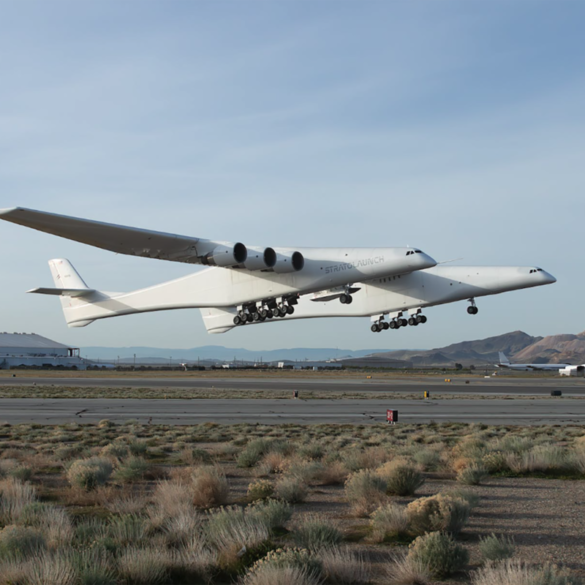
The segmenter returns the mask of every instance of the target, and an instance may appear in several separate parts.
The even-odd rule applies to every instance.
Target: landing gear
[[[408,325],[412,326],[416,326],[427,322],[427,317],[420,314],[411,316],[407,319],[399,315],[389,321],[385,321],[383,317],[381,317],[371,325],[371,332],[378,332],[390,329],[395,330]]]
[[[342,294],[339,298],[341,304],[351,304],[353,301],[353,297],[349,294]]]
[[[475,301],[473,298],[468,300],[471,304],[467,309],[468,314],[473,315],[477,314],[478,313],[478,309],[475,303]]]

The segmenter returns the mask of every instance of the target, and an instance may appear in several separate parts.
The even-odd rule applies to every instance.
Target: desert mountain
[[[514,355],[514,361],[528,363],[565,363],[580,364],[585,363],[585,332],[576,335],[566,334],[547,336],[526,347]]]
[[[380,357],[405,360],[411,362],[415,365],[451,365],[459,362],[465,366],[472,365],[496,364],[499,360],[498,352],[503,352],[510,357],[515,357],[515,355],[543,339],[542,337],[533,337],[521,331],[516,331],[509,333],[481,340],[460,342],[446,347],[427,350],[404,350],[375,354]]]

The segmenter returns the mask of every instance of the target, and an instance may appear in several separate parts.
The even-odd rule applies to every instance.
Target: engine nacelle
[[[250,247],[248,250],[247,260],[243,263],[244,268],[253,271],[272,269],[276,262],[276,252],[271,248],[264,248],[266,249]]]
[[[229,267],[240,265],[246,262],[248,255],[246,246],[240,242],[233,245],[220,245],[216,247],[208,254],[204,257],[203,261],[204,263],[212,266]]]
[[[277,273],[288,273],[300,271],[304,266],[304,257],[300,252],[296,251],[291,254],[284,254],[275,252],[275,262],[272,270]]]

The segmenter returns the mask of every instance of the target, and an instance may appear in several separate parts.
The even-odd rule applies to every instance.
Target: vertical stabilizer
[[[500,365],[510,365],[510,362],[506,355],[502,352],[499,352]]]
[[[49,265],[56,288],[61,289],[90,289],[70,262],[66,259],[54,259],[49,261]],[[65,295],[61,295],[60,300],[65,318],[69,327],[83,327],[93,322],[93,320],[73,321],[72,316],[72,309],[88,303],[86,298]]]

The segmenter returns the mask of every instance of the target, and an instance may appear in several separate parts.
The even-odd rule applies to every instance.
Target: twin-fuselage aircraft
[[[175,309],[200,308],[208,333],[224,333],[236,327],[275,320],[332,317],[370,317],[372,332],[425,324],[428,318],[422,312],[433,306],[460,301],[468,301],[467,313],[474,315],[478,312],[475,300],[479,297],[554,283],[556,279],[549,273],[536,266],[466,266],[440,265],[421,249],[410,247],[367,248],[299,248],[253,247],[238,243],[208,240],[70,217],[22,208],[0,209],[0,219],[121,254],[209,266],[199,272],[171,281],[126,293],[103,292],[89,287],[67,259],[49,260],[55,287],[37,288],[28,292],[59,296],[69,327],[83,327],[96,320],[130,314]]]

